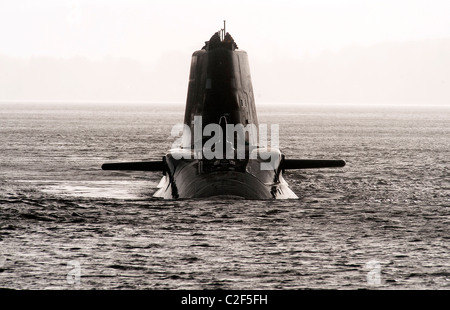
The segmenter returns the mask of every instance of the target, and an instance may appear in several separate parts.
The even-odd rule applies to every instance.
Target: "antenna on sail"
[[[218,33],[219,33],[219,36],[222,42],[225,38],[226,32],[226,20],[222,21],[224,22],[224,27],[221,29],[220,29]]]

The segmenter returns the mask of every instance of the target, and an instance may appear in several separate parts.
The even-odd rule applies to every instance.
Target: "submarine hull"
[[[107,163],[102,165],[103,170],[163,171],[163,177],[154,196],[166,199],[184,199],[207,198],[222,196],[235,197],[247,199],[281,199],[298,198],[289,187],[283,176],[284,169],[301,169],[331,167],[344,167],[345,161],[338,160],[285,159],[278,146],[278,131],[273,137],[271,128],[270,148],[268,144],[267,124],[260,126],[257,116],[247,52],[239,49],[230,34],[224,32],[214,34],[201,50],[196,51],[192,54],[182,136],[172,147],[162,160],[141,162]]]
[[[192,198],[209,198],[226,196],[227,197],[250,199],[281,199],[298,198],[285,181],[277,170],[261,170],[259,167],[262,161],[259,159],[252,159],[240,161],[234,160],[175,159],[170,155],[166,155],[164,159],[166,166],[165,174],[162,179],[154,196],[160,198],[169,199]]]

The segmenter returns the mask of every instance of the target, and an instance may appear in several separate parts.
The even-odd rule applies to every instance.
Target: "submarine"
[[[340,159],[331,160],[317,159],[288,159],[281,151],[278,145],[278,140],[276,128],[271,132],[270,146],[268,136],[268,126],[258,123],[247,52],[239,48],[231,35],[225,31],[225,28],[217,31],[203,47],[192,54],[183,126],[179,128],[180,137],[175,144],[160,160],[150,161],[106,163],[102,165],[102,170],[161,171],[163,176],[153,197],[168,199],[189,199],[223,197],[233,197],[247,199],[294,199],[298,197],[289,186],[283,176],[284,171],[291,169],[303,169],[341,167],[345,166],[345,161]]]

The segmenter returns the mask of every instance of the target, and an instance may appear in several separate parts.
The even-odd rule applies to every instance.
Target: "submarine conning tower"
[[[245,126],[251,124],[258,125],[247,52],[239,50],[234,40],[228,32],[222,38],[217,31],[205,44],[203,48],[193,53],[191,63],[187,98],[184,123],[189,126],[192,133],[194,129],[194,116],[202,116],[202,131],[207,124],[224,124],[241,124]]]

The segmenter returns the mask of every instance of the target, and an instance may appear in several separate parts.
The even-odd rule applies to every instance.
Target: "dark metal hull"
[[[284,169],[301,169],[331,167],[343,167],[346,163],[341,160],[318,160],[286,159],[279,149],[277,135],[270,138],[271,142],[270,147],[263,137],[267,137],[267,133],[259,127],[256,110],[247,53],[239,49],[230,34],[224,32],[214,34],[201,50],[194,52],[192,56],[184,121],[183,133],[180,145],[172,145],[173,149],[159,161],[112,163],[103,164],[101,169],[110,170],[153,171],[163,171],[164,175],[154,196],[169,199],[185,198],[190,199],[223,196],[239,197],[246,199],[281,199],[298,198],[288,186],[282,175]]]
[[[240,162],[223,160],[219,162],[194,159],[181,159],[177,160],[168,155],[164,158],[167,165],[167,170],[158,187],[158,191],[153,196],[167,199],[190,198],[208,198],[220,196],[237,197],[247,199],[279,199],[298,198],[288,186],[287,182],[282,178],[281,173],[274,170],[259,170],[260,160],[256,159],[244,160]]]

